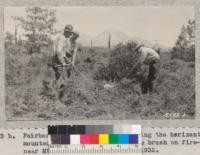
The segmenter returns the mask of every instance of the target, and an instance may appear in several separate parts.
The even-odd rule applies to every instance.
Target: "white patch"
[[[105,88],[103,89],[110,89],[114,88],[114,84],[110,84],[106,83],[106,85],[105,83],[103,87]]]

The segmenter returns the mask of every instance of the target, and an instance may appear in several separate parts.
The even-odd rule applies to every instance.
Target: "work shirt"
[[[143,63],[148,63],[154,60],[155,62],[156,60],[156,62],[160,60],[160,56],[156,51],[151,48],[145,47],[140,47],[139,51],[140,53],[140,62]]]
[[[72,56],[72,51],[73,51],[71,43],[70,38],[66,38],[64,35],[60,35],[54,39],[54,55],[55,53],[58,57],[59,61],[63,64],[65,64],[65,57],[68,56],[68,57]]]

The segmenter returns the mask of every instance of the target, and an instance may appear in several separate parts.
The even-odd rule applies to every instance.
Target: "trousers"
[[[147,94],[149,92],[150,94],[153,90],[153,83],[156,78],[156,73],[157,75],[158,70],[156,66],[156,62],[153,62],[149,64],[149,71],[147,79],[144,80],[141,85],[142,92],[143,94]]]

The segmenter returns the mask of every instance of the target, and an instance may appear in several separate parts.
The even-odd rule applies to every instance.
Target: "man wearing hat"
[[[74,37],[73,26],[71,25],[66,25],[64,29],[63,35],[58,36],[54,41],[54,47],[53,52],[54,50],[53,64],[53,68],[55,72],[56,81],[60,79],[61,74],[58,67],[57,67],[58,65],[64,67],[65,67],[67,68],[67,75],[69,78],[71,73],[71,68],[68,68],[66,66],[68,65],[66,64],[72,63],[72,61],[74,50],[72,44],[72,38]]]
[[[66,57],[70,57],[72,55],[71,50],[72,52],[71,39],[71,38],[73,34],[73,26],[71,25],[66,25],[64,30],[63,35],[59,36],[55,41],[55,48],[54,50],[59,60],[62,65],[66,65],[65,58]]]
[[[139,45],[133,50],[135,51],[139,54],[139,58],[138,61],[135,66],[134,69],[138,67],[139,68],[141,68],[141,73],[145,75],[146,75],[147,71],[148,70],[148,74],[147,77],[145,76],[144,80],[143,78],[142,81],[141,85],[142,93],[144,93],[145,94],[149,92],[151,93],[153,90],[153,81],[155,80],[158,73],[159,68],[160,64],[160,58],[159,51],[153,49],[148,47],[146,47],[143,45]],[[148,67],[148,69],[146,68]]]

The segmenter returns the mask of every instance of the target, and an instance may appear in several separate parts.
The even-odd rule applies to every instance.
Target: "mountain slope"
[[[92,42],[92,46],[101,47],[108,47],[108,43],[109,35],[111,36],[111,47],[113,47],[119,43],[125,43],[129,41],[133,41],[138,43],[143,44],[147,46],[152,47],[156,44],[155,43],[148,41],[144,39],[138,37],[134,37],[130,36],[123,32],[118,30],[106,30],[101,33],[93,37],[88,35],[82,34],[79,39],[78,41],[84,46],[91,46],[91,42]],[[162,48],[168,48],[164,46],[159,44],[158,46]]]

